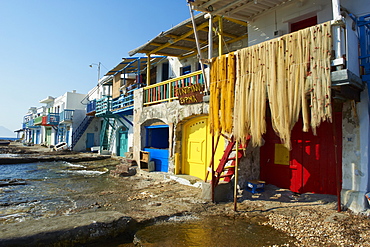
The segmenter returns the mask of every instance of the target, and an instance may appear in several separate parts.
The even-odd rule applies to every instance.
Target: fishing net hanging
[[[290,149],[291,132],[301,113],[303,121],[303,131],[308,132],[310,125],[314,134],[322,121],[331,121],[332,115],[331,104],[330,71],[331,45],[331,26],[330,21],[322,24],[298,31],[281,37],[239,50],[235,53],[235,57],[229,54],[213,59],[211,73],[210,121],[212,134],[224,131],[231,134],[241,142],[245,142],[247,136],[251,136],[253,146],[261,146],[263,141],[262,136],[266,131],[266,123],[265,118],[267,99],[270,108],[272,125],[274,130],[288,149]],[[230,69],[230,60],[236,64],[236,69]],[[234,110],[230,104],[232,100],[234,104]]]

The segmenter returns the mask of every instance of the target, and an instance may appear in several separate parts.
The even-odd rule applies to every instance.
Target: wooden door
[[[323,122],[317,130],[317,135],[313,135],[312,130],[306,133],[302,131],[302,121],[298,122],[292,130],[292,150],[287,150],[283,148],[279,138],[275,134],[271,126],[271,122],[268,121],[267,127],[267,132],[265,136],[265,145],[261,147],[260,157],[261,165],[261,179],[266,181],[266,183],[275,185],[279,187],[289,189],[294,192],[301,193],[310,192],[324,194],[331,194],[335,195],[337,191],[337,185],[336,181],[338,172],[338,177],[341,178],[342,139],[341,128],[341,124],[342,114],[339,112],[335,114],[335,127],[333,123]]]
[[[205,179],[206,173],[212,156],[211,137],[209,133],[208,116],[204,116],[195,118],[189,121],[184,125],[183,136],[183,147],[182,151],[183,163],[183,173],[197,177],[203,180]],[[215,167],[217,167],[218,163],[217,161],[221,158],[224,150],[225,144],[223,138],[220,138],[218,146],[215,157]]]
[[[124,127],[123,127],[119,130],[118,135],[118,140],[117,155],[123,157],[128,150],[128,132],[126,128]]]

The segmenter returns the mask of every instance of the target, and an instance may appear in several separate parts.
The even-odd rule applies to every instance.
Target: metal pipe
[[[223,40],[223,19],[221,16],[219,19],[219,25],[218,36],[219,42],[218,46],[219,50],[219,54],[217,55],[222,56],[223,54],[223,42],[222,44]]]
[[[333,16],[333,20],[340,20],[342,17],[340,11],[340,0],[332,0],[332,6]]]
[[[237,139],[236,144],[236,148],[235,165],[234,170],[235,168],[234,177],[234,183],[235,181],[234,186],[234,211],[237,211],[237,193],[238,177],[238,144],[239,146],[238,141]]]
[[[339,25],[337,25],[333,27],[333,47],[335,51],[335,58],[338,59],[342,58],[343,53],[342,55],[341,38],[342,34],[341,33],[341,26]],[[332,4],[333,20],[339,24],[343,17],[341,16],[340,9],[340,0],[332,0]]]
[[[209,90],[207,89],[209,88],[207,83],[208,81],[206,76],[203,62],[202,62],[203,60],[200,47],[197,30],[196,27],[194,16],[194,13],[191,5],[189,0],[187,1],[191,17],[194,34],[194,35],[196,42],[197,49],[199,61],[203,75],[204,75],[204,79],[205,89],[208,93]]]
[[[214,199],[215,191],[215,179],[214,162],[214,149],[215,145],[214,140],[214,135],[212,135],[212,149],[211,166],[211,173],[212,177],[211,184],[212,191],[211,189],[212,197],[212,202],[215,202],[215,197]]]
[[[208,14],[204,17],[208,17],[209,21],[209,25],[208,38],[208,56],[209,62],[212,59],[213,55],[213,16],[210,14]]]

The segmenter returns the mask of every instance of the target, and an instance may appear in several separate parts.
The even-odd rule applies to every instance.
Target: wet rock
[[[25,185],[27,184],[26,180],[22,179],[1,179],[0,182],[0,187],[10,186],[15,185]]]
[[[110,173],[111,176],[116,177],[122,177],[133,176],[137,174],[137,170],[136,166],[132,166],[132,164],[130,164],[130,160],[122,160],[120,165],[117,165],[115,170],[111,170]]]
[[[72,246],[115,237],[129,230],[131,225],[135,223],[132,219],[118,212],[112,211],[107,211],[103,212],[96,212],[52,218],[28,221],[28,225],[33,227],[26,227],[22,222],[0,226],[0,233],[1,237],[0,242],[0,246],[6,246],[10,247],[15,246]]]

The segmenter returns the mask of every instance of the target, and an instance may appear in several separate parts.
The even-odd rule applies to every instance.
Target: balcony
[[[89,102],[86,109],[86,115],[90,116],[94,116],[96,112],[96,101],[95,99],[91,101],[89,101]]]
[[[42,125],[42,116],[41,116],[34,118],[33,122],[34,120],[34,125],[37,126]]]
[[[22,128],[24,129],[28,128],[28,127],[30,123],[28,122],[30,122],[32,118],[32,114],[27,114],[29,115],[25,115],[23,119],[23,121]]]
[[[179,95],[179,89],[188,87],[193,85],[197,85],[204,86],[204,79],[202,71],[197,71],[192,73],[175,78],[164,81],[150,86],[144,87],[144,100],[143,102],[144,106],[148,106],[154,104],[171,101],[173,100],[177,100]]]
[[[131,115],[133,111],[134,99],[134,91],[140,87],[139,84],[133,84],[126,88],[125,87],[126,92],[116,99],[115,98],[112,102],[112,112],[115,113],[124,113],[128,115]]]
[[[58,113],[48,113],[47,115],[42,117],[42,125],[45,126],[54,126],[59,124],[59,118],[60,118]]]
[[[60,118],[60,123],[71,123],[73,119],[73,116],[74,110],[65,110],[61,112],[59,116]]]
[[[99,117],[103,117],[111,115],[111,109],[112,101],[111,96],[102,96],[104,97],[96,101],[96,116]]]

